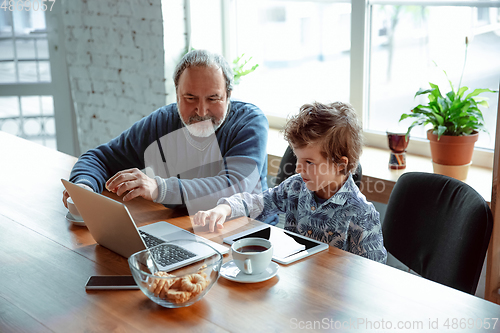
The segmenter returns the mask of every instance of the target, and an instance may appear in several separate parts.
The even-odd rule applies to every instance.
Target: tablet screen
[[[273,245],[273,261],[283,264],[288,264],[307,257],[311,255],[328,249],[329,245],[319,241],[273,226],[262,224],[255,227],[225,238],[223,241],[228,244],[232,244],[239,240],[251,237],[261,238],[269,240]]]
[[[308,250],[318,245],[318,243],[307,239],[307,238],[300,237],[298,236],[281,229],[275,228],[274,227],[273,232],[282,232],[288,236],[292,238],[297,242],[301,244],[305,245],[305,250]],[[271,227],[268,227],[263,229],[255,231],[255,232],[247,234],[241,237],[237,238],[236,237],[233,241],[235,242],[241,239],[252,237],[263,238],[269,240],[271,235]]]

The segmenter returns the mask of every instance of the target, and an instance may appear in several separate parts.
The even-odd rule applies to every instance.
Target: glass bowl
[[[154,302],[164,307],[173,308],[190,306],[205,296],[218,279],[223,258],[222,254],[206,243],[193,240],[175,240],[138,252],[129,257],[128,261],[130,269],[135,281],[143,293]],[[189,250],[194,253],[203,253],[200,257],[189,259],[193,261],[181,268],[176,268],[179,264],[163,266],[164,259],[172,255],[173,250],[180,247]]]

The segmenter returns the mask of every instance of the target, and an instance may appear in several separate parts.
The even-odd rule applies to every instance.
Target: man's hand
[[[215,227],[216,225],[218,230],[224,228],[223,224],[225,221],[227,216],[231,216],[231,207],[226,204],[221,204],[210,210],[206,211],[200,211],[194,215],[193,220],[194,225],[206,226],[204,225],[208,222],[210,232],[214,232]]]
[[[148,200],[153,201],[158,197],[158,186],[156,180],[149,177],[138,169],[134,168],[132,169],[124,170],[117,173],[106,182],[106,188],[111,192],[116,193],[119,197],[126,193],[123,197],[123,201],[128,201],[140,196]]]
[[[62,200],[65,207],[68,208],[67,204],[67,200],[70,196],[66,189],[63,192],[63,196]],[[90,187],[86,185],[79,183],[81,184],[75,184],[77,185],[88,190],[92,191],[94,190]]]

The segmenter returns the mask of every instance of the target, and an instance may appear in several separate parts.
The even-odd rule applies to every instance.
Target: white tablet
[[[288,264],[324,250],[328,249],[329,245],[313,239],[273,226],[265,224],[263,224],[256,227],[228,237],[223,240],[225,243],[230,244],[240,239],[251,237],[263,238],[271,241],[273,245],[273,261],[283,264]]]

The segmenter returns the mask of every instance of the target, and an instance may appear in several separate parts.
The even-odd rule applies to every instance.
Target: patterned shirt
[[[285,229],[317,240],[338,248],[384,264],[387,259],[387,252],[383,245],[383,239],[379,214],[374,207],[359,190],[350,175],[338,192],[322,203],[318,204],[315,199],[314,192],[308,190],[301,176],[297,174],[285,180],[279,185],[260,194],[240,193],[227,198],[219,199],[218,204],[226,203],[232,207],[232,217],[248,216],[255,219],[262,220],[271,215],[278,213],[285,213]]]

